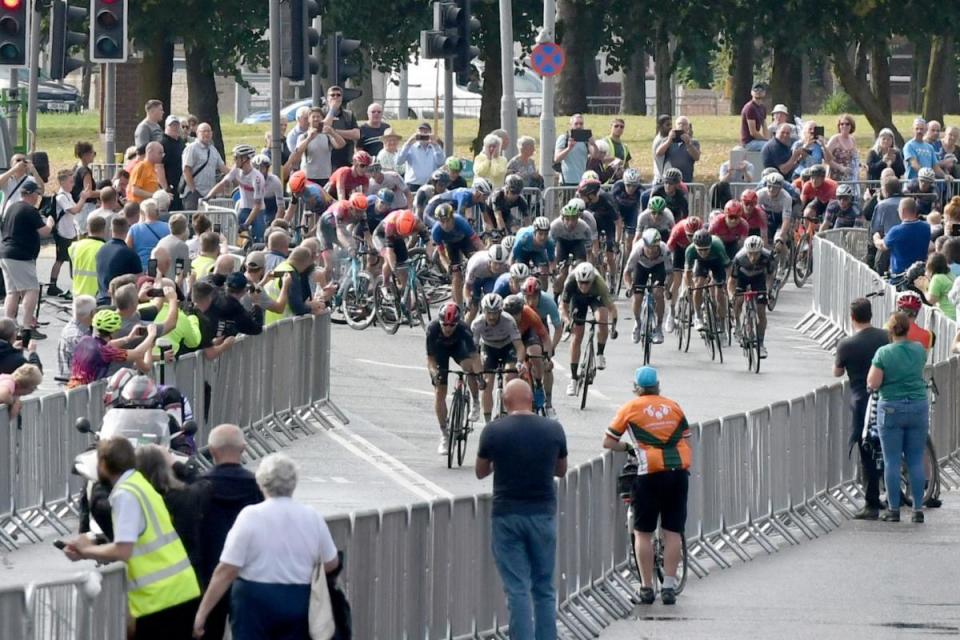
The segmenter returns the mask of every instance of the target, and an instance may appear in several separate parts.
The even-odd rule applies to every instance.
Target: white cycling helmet
[[[548,218],[544,216],[540,216],[534,219],[532,226],[535,231],[539,230],[544,231],[549,230],[550,226],[550,222]]]
[[[770,187],[782,187],[784,183],[784,177],[779,173],[774,172],[768,174],[763,177],[763,182],[765,186]]]
[[[854,198],[854,191],[853,186],[849,184],[844,183],[837,186],[836,195],[837,198],[844,197]]]
[[[649,228],[644,230],[641,237],[644,247],[651,247],[658,246],[661,241],[661,234],[656,228]]]
[[[489,293],[484,296],[481,301],[481,308],[483,312],[492,312],[490,311],[498,312],[502,311],[503,305],[503,299],[499,294],[493,293]]]
[[[583,200],[577,197],[575,197],[568,201],[563,207],[560,214],[564,217],[578,217],[584,210],[586,206]]]
[[[578,283],[589,282],[593,281],[596,276],[596,270],[591,262],[582,262],[576,266],[574,270],[574,278]]]
[[[624,171],[623,177],[623,181],[625,185],[639,185],[641,182],[641,174],[637,169],[633,168],[629,168]]]
[[[475,178],[472,185],[473,191],[485,196],[489,196],[492,191],[492,186],[486,179],[477,177],[479,178]]]
[[[516,239],[514,235],[508,235],[501,240],[500,244],[508,253],[512,252]]]
[[[510,252],[500,244],[489,246],[488,253],[491,261],[495,263],[502,264],[506,263],[509,258]]]
[[[509,273],[511,279],[523,280],[530,276],[530,268],[525,264],[519,263],[511,265]]]
[[[744,246],[745,250],[749,253],[757,253],[763,250],[763,242],[761,238],[757,236],[749,236],[745,241]]]

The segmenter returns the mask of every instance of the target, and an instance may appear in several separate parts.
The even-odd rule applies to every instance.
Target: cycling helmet
[[[694,235],[692,239],[694,245],[699,248],[707,248],[711,246],[712,242],[712,237],[709,231],[706,229],[700,228]]]
[[[373,161],[372,158],[368,152],[364,150],[359,150],[354,153],[353,158],[353,163],[365,167],[367,167],[371,165]]]
[[[452,156],[447,158],[445,162],[445,166],[448,171],[454,171],[458,172],[462,170],[462,163],[460,159]]]
[[[298,194],[304,189],[307,181],[306,173],[302,169],[292,173],[289,179],[289,186],[291,193]]]
[[[94,329],[111,334],[120,329],[122,323],[122,319],[120,315],[116,310],[110,309],[103,309],[97,311],[93,318],[92,325]]]
[[[493,263],[504,264],[508,261],[510,253],[500,244],[496,244],[489,247],[488,252],[488,256]]]
[[[680,170],[672,167],[666,170],[663,175],[663,182],[666,184],[680,184],[682,181],[682,174]]]
[[[809,170],[809,174],[811,178],[816,177],[825,177],[827,173],[827,170],[825,166],[821,164],[810,166]]]
[[[522,296],[518,294],[514,294],[506,297],[503,301],[503,310],[509,314],[514,315],[520,313],[522,310],[524,305],[524,301]]]
[[[771,172],[764,176],[762,180],[765,186],[769,188],[782,187],[784,183],[784,178],[780,173],[776,172]]]
[[[232,153],[235,158],[244,157],[252,157],[257,154],[251,145],[245,144],[239,144],[233,148]]]
[[[501,312],[503,308],[503,299],[499,294],[493,293],[489,293],[484,296],[481,301],[481,308],[483,312]]]
[[[361,193],[355,193],[350,196],[349,201],[350,207],[356,210],[360,210],[365,211],[368,206],[368,200],[367,196]]]
[[[431,183],[438,184],[445,187],[450,183],[450,178],[449,174],[444,171],[440,169],[436,169],[431,175],[430,180]]]
[[[112,375],[108,380],[104,393],[103,400],[105,405],[111,405],[119,397],[119,393],[126,383],[137,375],[133,369],[127,368],[122,368]]]
[[[649,247],[658,246],[661,241],[661,236],[659,231],[654,228],[648,228],[642,232],[642,240],[644,247]]]
[[[848,184],[841,184],[837,186],[836,195],[837,198],[845,197],[852,198],[854,197],[854,190],[852,186]]]
[[[415,214],[409,210],[401,211],[395,220],[396,229],[401,236],[407,236],[413,233],[417,225],[417,219]]]
[[[756,205],[758,202],[758,196],[756,192],[752,189],[746,189],[741,195],[740,202],[744,205]]]
[[[128,406],[134,406],[147,407],[156,404],[158,393],[158,389],[156,384],[152,379],[145,375],[136,375],[127,381],[120,390],[120,396]]]
[[[687,234],[691,234],[695,233],[702,228],[702,220],[698,217],[694,216],[690,216],[684,220],[684,229]]]
[[[652,196],[649,201],[649,208],[652,212],[657,213],[662,213],[666,208],[666,201],[663,197],[659,196]]]
[[[532,276],[527,278],[524,282],[522,286],[522,292],[526,295],[530,295],[530,296],[538,294],[541,290],[541,286],[538,278]]]
[[[484,178],[475,178],[472,185],[473,191],[485,196],[489,196],[492,191],[492,187],[490,183]]]
[[[515,194],[519,194],[522,193],[524,186],[524,181],[519,175],[515,174],[506,176],[504,185],[507,190]]]
[[[921,298],[915,291],[903,291],[898,294],[896,298],[896,306],[899,311],[908,311],[914,313],[914,314],[920,311],[923,303]]]
[[[382,188],[376,194],[378,199],[388,205],[392,205],[395,199],[395,195],[393,191],[386,188]]]
[[[564,217],[577,217],[582,213],[585,208],[585,204],[583,200],[579,198],[573,198],[564,205],[561,211],[561,215]]]
[[[574,270],[574,278],[578,283],[591,282],[596,278],[596,268],[589,262],[582,262],[576,266]]]
[[[523,280],[530,276],[530,269],[526,264],[520,263],[512,264],[509,271],[510,279]]]
[[[441,221],[452,218],[454,214],[454,207],[448,203],[441,203],[434,208],[433,216],[436,220]]]
[[[743,206],[739,201],[735,200],[729,200],[724,207],[723,214],[728,217],[740,217],[743,212]]]
[[[595,181],[599,181],[599,176],[597,172],[593,170],[588,170],[583,173],[581,177],[580,186],[581,186],[586,182]]]
[[[641,177],[640,173],[637,169],[633,168],[629,168],[624,171],[623,177],[623,181],[625,185],[639,185],[641,182]]]
[[[762,239],[758,236],[749,236],[744,243],[744,247],[748,253],[759,253],[763,248],[763,243]]]
[[[506,250],[508,254],[512,252],[516,239],[514,235],[510,235],[505,237],[501,240],[500,245]]]
[[[254,156],[252,160],[253,166],[259,168],[265,166],[271,166],[271,161],[269,157],[265,154],[260,153]]]
[[[441,323],[441,324],[450,325],[456,324],[460,320],[461,314],[459,306],[453,302],[448,302],[439,309],[438,317]]]
[[[538,216],[533,220],[532,227],[534,231],[545,231],[549,230],[550,226],[550,222],[548,218],[544,216]]]
[[[923,167],[918,172],[918,180],[934,182],[936,178],[934,170],[928,167]]]
[[[583,179],[581,182],[578,189],[578,194],[583,197],[598,194],[601,186],[599,180],[594,179],[590,180]]]

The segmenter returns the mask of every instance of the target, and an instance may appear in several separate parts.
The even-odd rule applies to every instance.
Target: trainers
[[[674,605],[676,602],[676,592],[674,588],[666,587],[661,589],[660,596],[661,600],[664,605]]]
[[[768,357],[768,355],[767,351],[765,347],[761,345],[759,348],[759,352],[760,356],[758,356],[762,359],[764,359]]]
[[[62,296],[65,292],[58,288],[56,284],[48,284],[47,295],[50,296]]]
[[[656,597],[655,593],[653,589],[648,587],[641,587],[638,592],[639,603],[649,605],[654,603]]]
[[[444,433],[441,437],[438,445],[437,452],[440,455],[446,455],[448,451],[448,444],[449,437],[448,433]]]
[[[672,310],[668,310],[665,317],[664,322],[663,330],[667,333],[673,332],[675,326],[673,314]]]
[[[480,417],[480,403],[477,401],[473,401],[471,407],[468,419],[468,421],[473,422],[479,421]]]
[[[923,506],[929,508],[940,508],[942,505],[942,501],[938,498],[932,496],[924,501]]]
[[[911,521],[914,523],[924,523],[924,511],[914,511],[912,515]]]
[[[545,408],[546,417],[553,419],[555,419],[557,415],[556,411],[552,405],[546,405]]]
[[[36,325],[30,329],[30,334],[31,340],[43,340],[47,339],[47,335],[39,331],[38,327]]]
[[[654,330],[652,337],[652,342],[655,344],[663,344],[664,340],[663,330],[658,328]]]
[[[576,380],[572,380],[567,384],[566,392],[568,396],[576,396],[578,391],[578,384]]]
[[[900,513],[899,509],[895,510],[887,509],[884,513],[879,516],[880,520],[887,522],[900,522]]]
[[[596,359],[596,367],[598,370],[602,370],[606,368],[605,354],[597,354]]]
[[[853,515],[853,519],[864,520],[877,520],[879,516],[879,509],[868,505],[865,505]]]
[[[639,343],[642,335],[642,330],[638,323],[634,328],[632,334],[632,342],[635,344]]]

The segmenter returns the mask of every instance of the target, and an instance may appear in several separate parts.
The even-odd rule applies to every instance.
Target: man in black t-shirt
[[[374,159],[381,150],[384,146],[382,138],[386,130],[390,127],[389,123],[382,120],[383,112],[383,107],[380,103],[374,102],[369,105],[367,109],[368,120],[359,126],[360,132],[360,140],[358,147],[368,152]]]
[[[354,152],[354,145],[361,140],[361,133],[356,119],[353,113],[343,107],[343,92],[340,86],[332,86],[327,89],[326,106],[322,111],[325,118],[331,111],[334,117],[331,127],[337,131],[346,143],[341,149],[331,149],[331,171],[346,166],[351,166]]]
[[[36,261],[40,251],[40,239],[51,235],[55,222],[53,216],[44,221],[37,208],[42,196],[42,187],[32,179],[28,178],[20,186],[20,201],[9,205],[0,217],[0,231],[2,235],[0,246],[0,267],[3,273],[7,293],[4,305],[5,316],[16,321],[21,299],[23,303],[23,316],[19,326],[31,328],[32,339],[46,339],[45,335],[38,331],[35,314],[39,299],[39,284],[36,271]]]
[[[183,209],[179,186],[182,175],[182,157],[185,145],[181,137],[181,124],[179,118],[174,115],[169,115],[166,120],[164,132],[160,142],[164,150],[163,165],[169,192],[172,198],[169,211],[179,211]]]
[[[855,334],[840,341],[837,347],[834,374],[837,378],[847,374],[849,378],[852,418],[850,441],[850,448],[856,443],[859,447],[862,471],[865,481],[865,505],[854,515],[856,519],[876,520],[881,506],[879,495],[879,475],[872,452],[866,450],[861,437],[869,398],[866,383],[867,376],[874,355],[880,347],[887,344],[889,340],[886,330],[871,327],[872,309],[869,301],[865,298],[857,298],[850,304],[851,319]]]

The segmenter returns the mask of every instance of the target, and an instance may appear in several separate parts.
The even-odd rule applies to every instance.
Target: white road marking
[[[380,366],[403,369],[423,371],[427,371],[427,368],[422,366],[405,365],[385,362],[359,358],[355,358],[356,361]]]
[[[339,484],[348,484],[352,483],[351,481],[345,478],[337,476],[335,476],[331,477],[331,479],[334,483]]]
[[[435,394],[432,392],[416,389],[408,388],[398,388],[398,390],[406,392],[411,393],[428,396],[433,398]]]
[[[609,401],[610,399],[609,397],[593,388],[588,389],[589,394],[601,399]]]

